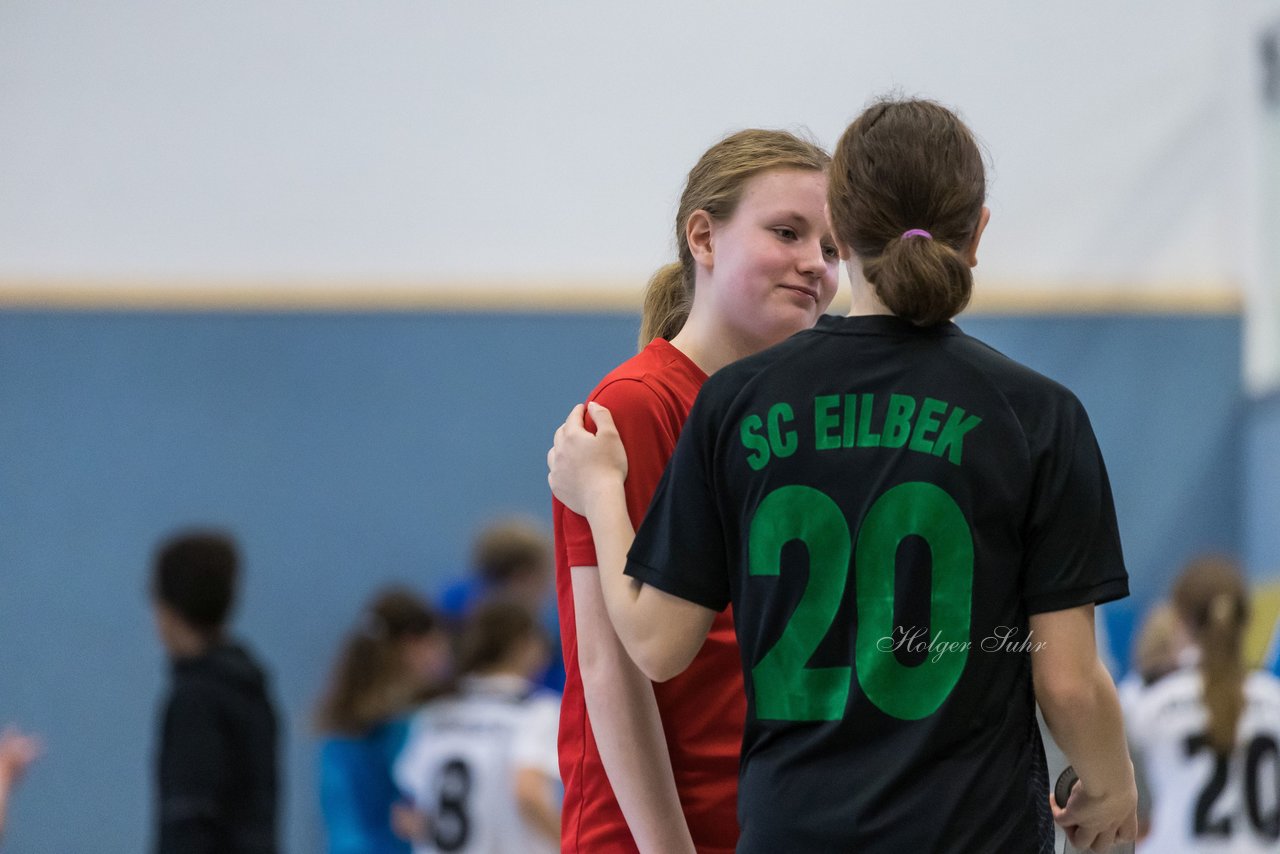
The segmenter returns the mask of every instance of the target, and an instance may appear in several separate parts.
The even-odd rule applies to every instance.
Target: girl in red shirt
[[[657,271],[646,292],[640,353],[607,375],[588,398],[609,408],[628,453],[627,506],[637,528],[703,380],[724,365],[770,346],[815,323],[835,294],[839,258],[824,212],[829,156],[813,143],[781,131],[749,130],[730,135],[709,149],[690,172],[675,221],[679,260]],[[612,564],[598,559],[588,522],[556,501],[554,509],[558,600],[567,675],[559,739],[560,763],[565,789],[561,843],[564,852],[733,852],[739,835],[736,811],[738,761],[745,711],[740,659],[729,610],[718,615],[705,645],[684,675],[658,685],[647,680],[627,656],[608,617],[597,567]]]

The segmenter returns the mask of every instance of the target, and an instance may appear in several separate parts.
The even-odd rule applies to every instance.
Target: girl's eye
[[[793,240],[797,239],[797,235],[794,229],[787,227],[775,227],[773,230],[778,236],[786,240]]]
[[[832,245],[827,245],[823,247],[824,253],[828,259],[834,260],[838,260],[839,256],[838,249]]]

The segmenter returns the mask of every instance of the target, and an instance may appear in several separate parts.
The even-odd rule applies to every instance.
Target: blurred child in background
[[[1164,601],[1157,603],[1147,612],[1133,646],[1133,669],[1116,685],[1126,715],[1131,712],[1146,690],[1163,677],[1176,671],[1195,658],[1194,645],[1182,621],[1172,603]]]
[[[477,605],[494,597],[501,596],[527,603],[534,611],[551,642],[551,654],[545,671],[535,677],[539,683],[558,692],[564,690],[565,670],[559,642],[558,619],[554,591],[552,544],[546,532],[532,520],[519,517],[499,518],[482,529],[472,545],[472,573],[448,586],[440,596],[440,608],[455,626],[459,626]]]
[[[335,663],[329,686],[318,708],[318,727],[325,736],[320,751],[320,781],[321,801],[330,854],[409,854],[409,845],[393,833],[391,822],[392,807],[401,797],[392,778],[392,766],[406,739],[408,714],[444,687],[451,667],[450,641],[438,618],[422,598],[404,588],[382,591],[365,607],[355,628],[350,632]]]
[[[531,611],[523,603],[500,597],[476,608],[468,619],[458,645],[459,684],[457,693],[429,703],[413,718],[408,742],[394,768],[397,782],[416,807],[399,824],[414,841],[417,854],[441,851],[495,854],[552,854],[560,849],[560,792],[557,755],[558,695],[532,681],[546,668],[550,644]]]
[[[1208,851],[1237,854],[1280,851],[1280,680],[1262,671],[1249,672],[1243,658],[1243,637],[1250,606],[1246,583],[1233,561],[1219,557],[1204,557],[1191,562],[1173,586],[1172,606],[1192,645],[1188,663],[1153,683],[1140,697],[1129,714],[1129,736],[1135,747],[1135,764],[1142,763],[1153,801],[1150,832],[1138,850],[1157,854]]]
[[[158,756],[158,850],[159,854],[275,854],[277,849],[278,741],[277,717],[262,666],[244,646],[231,640],[225,630],[239,584],[239,553],[232,538],[217,532],[193,532],[172,538],[161,546],[154,563],[151,583],[152,603],[158,632],[171,661],[172,686],[164,707]]]
[[[1183,666],[1194,661],[1198,654],[1173,604],[1167,601],[1161,601],[1152,606],[1146,614],[1133,645],[1133,667],[1117,684],[1117,691],[1128,728],[1132,728],[1137,707],[1148,690],[1166,676],[1177,671]],[[1143,839],[1150,831],[1151,813],[1151,792],[1144,765],[1137,757],[1138,749],[1129,731],[1127,735],[1134,760],[1135,781],[1138,793],[1138,839]]]

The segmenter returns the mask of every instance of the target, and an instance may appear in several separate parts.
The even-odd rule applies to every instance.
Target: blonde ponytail
[[[1221,755],[1229,754],[1234,745],[1237,726],[1244,707],[1243,681],[1245,676],[1241,647],[1243,626],[1236,624],[1234,602],[1229,595],[1223,594],[1215,598],[1209,609],[1208,619],[1201,633],[1201,660],[1200,667],[1204,682],[1204,698],[1208,713],[1207,735],[1210,745]]]
[[[686,273],[678,261],[661,267],[651,278],[645,292],[639,338],[639,349],[643,349],[656,338],[671,339],[681,330],[688,316],[692,301],[692,283],[687,281]]]
[[[1200,671],[1203,679],[1204,701],[1208,713],[1207,740],[1219,755],[1228,755],[1234,747],[1240,717],[1244,708],[1244,683],[1246,672],[1243,656],[1243,635],[1248,616],[1248,595],[1244,579],[1232,560],[1219,557],[1204,557],[1191,562],[1175,584],[1173,598],[1175,607],[1200,646]]]

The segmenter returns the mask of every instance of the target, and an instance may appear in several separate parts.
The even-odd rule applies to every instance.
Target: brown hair
[[[927,326],[951,319],[967,305],[972,291],[972,274],[965,257],[979,220],[985,196],[985,170],[982,155],[971,132],[953,112],[936,103],[924,100],[880,100],[862,113],[846,130],[835,150],[828,191],[829,210],[836,238],[860,259],[863,275],[889,310],[917,325]],[[932,237],[902,237],[910,229],[925,229]]]
[[[545,532],[531,521],[518,518],[498,520],[485,528],[478,536],[473,545],[473,564],[477,573],[491,584],[503,585],[521,577],[552,572],[552,545]]]
[[[527,605],[510,598],[500,596],[486,601],[469,616],[459,637],[457,661],[459,674],[465,674],[490,671],[506,662],[518,644],[532,638],[540,639],[545,643],[546,639],[533,613]]]
[[[229,534],[210,530],[194,530],[175,535],[161,543],[154,557],[151,580],[151,591],[154,598],[168,607],[190,628],[205,636],[216,636],[225,624],[234,604],[238,584],[240,560],[235,541]]]
[[[830,163],[830,156],[813,142],[786,131],[758,129],[747,129],[727,136],[707,150],[689,173],[676,215],[675,228],[678,260],[662,267],[651,277],[645,292],[639,343],[641,349],[656,338],[670,339],[680,332],[687,318],[693,300],[695,269],[685,230],[690,217],[698,210],[706,211],[714,220],[725,221],[732,217],[747,181],[765,171],[777,169],[825,171]]]
[[[1248,618],[1249,604],[1246,584],[1235,562],[1223,556],[1204,556],[1191,561],[1175,583],[1172,597],[1175,608],[1201,649],[1200,668],[1204,684],[1204,700],[1208,713],[1208,741],[1221,756],[1230,753],[1234,746],[1237,726],[1244,707],[1244,682],[1246,670],[1243,658],[1243,635]]]
[[[332,674],[327,692],[320,702],[316,716],[318,728],[324,732],[360,735],[372,727],[406,710],[426,696],[431,686],[424,686],[416,675],[408,672],[403,659],[401,644],[442,630],[436,615],[418,595],[404,588],[390,588],[378,594],[365,608],[357,624],[346,639]]]

